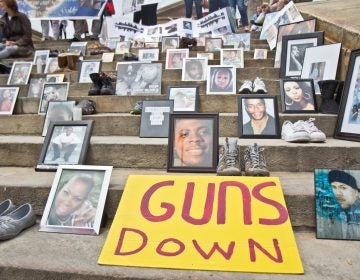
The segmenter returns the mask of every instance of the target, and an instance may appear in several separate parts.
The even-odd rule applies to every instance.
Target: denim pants
[[[218,10],[219,9],[221,9],[225,7],[231,6],[230,1],[236,1],[234,0],[209,0],[209,13],[211,13]]]
[[[12,54],[16,53],[19,47],[17,45],[11,46],[7,46],[4,44],[0,43],[0,59],[7,58],[11,56]]]
[[[202,18],[202,11],[201,0],[183,0],[185,1],[186,17],[187,18],[191,18],[192,16],[193,1],[194,3],[195,1],[195,7],[197,18],[198,19]]]
[[[247,7],[244,2],[246,0],[229,0],[230,2],[230,6],[234,8],[236,13],[236,6],[237,6],[240,13],[242,26],[248,26],[249,24],[247,13]]]

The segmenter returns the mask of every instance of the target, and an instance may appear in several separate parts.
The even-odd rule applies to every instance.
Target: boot
[[[61,70],[64,70],[68,65],[67,59],[67,55],[66,53],[62,53],[58,55],[58,65],[60,69],[61,67]]]
[[[111,81],[111,77],[104,73],[102,73],[100,78],[102,83],[102,86],[100,92],[101,95],[115,95],[115,90],[113,86]]]
[[[220,152],[219,161],[217,168],[217,175],[222,176],[241,176],[241,171],[239,157],[239,150],[237,144],[237,139],[235,138],[229,140],[226,136],[226,142],[224,146],[222,147],[222,151]]]
[[[248,176],[269,176],[269,172],[266,166],[265,158],[264,153],[264,149],[260,147],[255,143],[253,146],[249,146],[249,147],[245,149],[244,159],[245,165],[245,174]]]
[[[336,90],[338,87],[339,81],[335,80],[324,80],[318,82],[321,94],[321,106],[320,104],[319,112],[327,114],[337,114],[339,109],[339,104],[334,100]]]
[[[67,60],[68,68],[71,70],[76,71],[77,69],[77,63],[79,59],[80,55],[79,53],[69,53],[67,56]]]
[[[100,92],[103,85],[102,82],[101,77],[99,73],[92,73],[91,72],[90,77],[93,83],[90,89],[89,90],[88,95],[90,96],[94,95],[98,95],[102,94]]]
[[[335,99],[336,103],[340,105],[343,89],[344,85],[344,81],[339,81],[338,86],[336,90],[336,94]]]

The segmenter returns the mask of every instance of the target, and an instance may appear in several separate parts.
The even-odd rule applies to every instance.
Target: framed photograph
[[[167,169],[168,171],[187,172],[216,172],[218,157],[218,145],[219,131],[218,133],[219,118],[218,114],[202,114],[178,113],[170,115],[170,126],[168,148],[168,162]]]
[[[173,112],[174,100],[143,100],[140,129],[140,137],[168,138],[169,129],[169,116]]]
[[[207,94],[236,94],[236,68],[233,66],[208,66],[207,77]]]
[[[81,61],[79,74],[78,78],[78,82],[81,83],[92,83],[92,81],[89,75],[92,73],[98,73],[100,72],[101,64],[101,60],[85,60]]]
[[[280,86],[282,105],[283,112],[288,113],[312,113],[317,112],[317,107],[313,81],[312,79],[280,79]]]
[[[19,90],[19,87],[0,87],[0,115],[12,115],[13,113]]]
[[[26,85],[28,82],[32,68],[32,62],[15,62],[12,64],[12,68],[7,82],[7,85]]]
[[[117,66],[117,74],[116,91],[116,95],[160,95],[161,93],[162,63],[133,63],[119,63]]]
[[[157,42],[145,42],[145,48],[154,49],[158,49],[159,45]]]
[[[280,72],[280,78],[293,77],[300,77],[305,55],[305,50],[310,47],[313,47],[323,45],[324,36],[324,32],[312,32],[314,33],[309,33],[289,35],[283,36],[282,43],[282,54]]]
[[[121,41],[119,40],[122,38],[116,37],[109,37],[106,41],[106,46],[112,50],[115,50],[117,43]]]
[[[42,93],[40,99],[38,114],[45,114],[47,109],[48,103],[51,101],[66,101],[67,99],[68,92],[69,88],[69,82],[64,82],[62,83],[46,83],[44,84]]]
[[[360,180],[360,170],[322,169],[314,169],[314,176],[315,193],[316,203],[316,237],[322,239],[358,240],[360,240],[360,188],[359,184]]]
[[[205,40],[205,51],[208,52],[220,51],[222,48],[223,47],[222,42],[222,38],[214,38],[206,37]]]
[[[211,37],[211,32],[207,32],[209,33],[200,33],[198,37],[197,38],[197,46],[205,46],[205,38]]]
[[[58,63],[58,58],[56,57],[50,57],[47,59],[47,63],[45,67],[44,73],[47,74],[51,74],[58,70],[60,70]]]
[[[238,118],[239,138],[280,138],[280,134],[279,119],[278,111],[277,96],[252,95],[250,96],[238,96]]]
[[[314,32],[315,30],[316,23],[316,19],[309,19],[311,20],[302,21],[288,24],[280,25],[278,28],[277,37],[274,66],[276,68],[280,68],[281,63],[282,45],[282,40],[283,36],[287,35],[296,34],[300,34]]]
[[[338,115],[337,123],[334,137],[340,139],[355,141],[360,141],[360,49],[351,51],[347,74],[341,99]]]
[[[199,86],[169,86],[168,89],[168,99],[173,100],[174,102],[173,111],[176,112],[197,112],[199,109]]]
[[[43,170],[50,171],[50,170],[55,171],[60,164],[85,164],[86,157],[91,135],[94,120],[84,120],[82,121],[73,121],[51,122],[47,132],[38,162],[36,168],[37,171]]]
[[[336,76],[341,47],[341,43],[335,43],[337,44],[332,44],[314,47],[307,48],[305,51],[304,61],[302,70],[301,74],[301,78],[312,78],[314,81],[315,94],[320,94],[320,90],[318,85],[318,81],[323,80],[331,79],[335,79]]]
[[[136,38],[136,39],[134,38],[132,42],[131,48],[137,49],[142,48],[146,47],[145,46],[145,39],[143,38]]]
[[[214,58],[214,53],[210,52],[211,53],[201,53],[197,52],[197,56],[195,57],[200,58],[205,58],[209,60],[213,60]]]
[[[30,80],[28,92],[27,97],[40,97],[42,93],[44,84],[46,82],[46,78],[31,78]]]
[[[189,55],[189,49],[167,49],[166,52],[166,64],[165,68],[168,69],[182,69],[183,65],[183,59],[188,57]]]
[[[100,60],[104,63],[108,63],[113,62],[114,57],[114,53],[112,52],[107,52],[102,54],[102,59]]]
[[[254,52],[254,59],[267,59],[267,49],[255,49]]]
[[[42,65],[46,65],[47,59],[49,58],[50,50],[36,50],[34,56],[33,65],[37,65],[39,61],[41,64]]]
[[[71,121],[73,120],[73,113],[75,106],[75,101],[50,101],[46,112],[43,128],[41,136],[42,135],[44,138],[47,134],[48,128],[50,124],[50,122]]]
[[[124,54],[129,52],[131,47],[131,42],[129,41],[120,41],[116,43],[115,54]]]
[[[208,59],[204,58],[185,58],[184,61],[182,71],[182,80],[185,81],[202,81],[206,79],[206,71],[208,64]]]
[[[175,49],[179,47],[179,41],[180,41],[179,37],[175,36],[169,36],[167,37],[162,37],[162,52],[166,52],[167,49]]]
[[[243,48],[245,52],[246,51],[250,51],[250,41],[251,43],[250,37],[250,33],[242,33],[238,34],[235,34],[237,39],[237,46],[235,43],[234,48]]]
[[[223,65],[232,65],[236,67],[237,68],[244,68],[244,49],[242,48],[240,49],[221,49],[220,52],[220,64]]]
[[[62,74],[47,74],[46,77],[46,83],[60,83],[64,81],[64,76],[66,75]]]
[[[87,42],[86,41],[84,42],[72,42],[69,48],[68,47],[68,52],[80,53],[83,57],[84,55],[85,57],[86,53]]]
[[[158,48],[152,49],[149,48],[145,49],[139,49],[138,56],[139,61],[147,61],[149,62],[154,61],[158,61],[159,59],[159,50]]]
[[[79,234],[98,235],[100,232],[100,228],[106,197],[108,191],[112,169],[112,166],[69,165],[60,165],[57,170],[48,198],[40,224],[40,231]]]

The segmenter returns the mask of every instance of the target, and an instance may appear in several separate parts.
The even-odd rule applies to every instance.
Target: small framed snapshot
[[[19,90],[19,87],[0,87],[0,115],[12,115],[13,113]]]
[[[209,60],[213,60],[214,58],[214,53],[210,52],[211,53],[200,53],[198,52],[196,57],[199,58],[205,58]]]
[[[199,86],[194,86],[191,85],[187,86],[169,86],[168,89],[168,99],[173,100],[174,102],[173,111],[176,112],[197,112],[199,109]]]
[[[250,41],[251,43],[250,37],[250,33],[239,33],[241,34],[236,34],[237,41],[237,45],[234,45],[235,48],[243,48],[245,52],[246,51],[250,51]]]
[[[82,121],[59,121],[51,122],[47,132],[38,162],[36,168],[37,171],[55,171],[60,164],[85,164],[86,157],[91,135],[94,120],[84,120]]]
[[[144,40],[146,39],[142,38],[136,38],[136,39],[134,38],[133,42],[132,40],[131,48],[135,49],[144,48],[145,46],[145,42]]]
[[[12,64],[12,68],[7,82],[7,85],[26,85],[28,82],[32,68],[32,62],[15,62]]]
[[[232,65],[236,67],[237,68],[244,68],[244,50],[242,49],[221,49],[220,52],[220,64],[223,65]]]
[[[144,100],[142,105],[142,109],[140,129],[140,137],[168,138],[169,129],[169,116],[173,112],[174,100]]]
[[[117,66],[117,74],[116,91],[116,95],[160,95],[161,93],[162,63],[119,63]]]
[[[334,169],[314,169],[314,176],[315,193],[316,203],[316,237],[320,239],[357,240],[360,240],[360,188],[359,184],[360,180],[360,170]]]
[[[145,42],[145,48],[152,49],[158,49],[159,47],[159,43],[157,42]]]
[[[40,97],[42,93],[44,84],[46,82],[46,78],[31,78],[29,83],[29,87],[27,97]]]
[[[313,81],[312,79],[280,79],[280,88],[283,112],[288,113],[312,113],[317,112],[317,106],[314,88]]]
[[[289,35],[283,36],[282,41],[282,52],[280,72],[280,78],[295,77],[300,77],[302,68],[304,62],[305,50],[310,47],[313,47],[323,45],[324,32],[314,32],[312,33],[299,34]]]
[[[44,138],[47,134],[48,128],[51,122],[60,121],[72,121],[73,119],[73,113],[75,106],[75,101],[50,101],[46,112],[43,128],[41,136],[42,135]]]
[[[240,138],[279,138],[280,136],[279,118],[278,111],[277,96],[252,95],[250,96],[239,96],[238,99],[238,130]]]
[[[129,41],[120,41],[116,43],[115,54],[124,54],[129,52],[131,47],[131,42]]]
[[[201,81],[206,80],[206,75],[207,75],[206,71],[208,64],[208,59],[204,58],[185,58],[184,61],[182,71],[182,80],[185,81]]]
[[[62,74],[47,74],[46,77],[46,82],[49,83],[60,83],[64,81],[64,76],[66,75]]]
[[[38,114],[45,114],[47,109],[48,103],[51,101],[66,101],[67,99],[68,92],[69,88],[69,82],[65,82],[61,83],[45,83],[43,89],[40,100]]]
[[[45,67],[44,73],[47,74],[51,74],[58,70],[60,70],[58,63],[58,58],[56,57],[49,57],[47,61],[47,63]]]
[[[49,58],[50,50],[36,50],[34,56],[33,65],[38,65],[39,62],[42,65],[46,65],[47,59]]]
[[[236,94],[236,68],[233,66],[208,66],[207,77],[207,94]]]
[[[95,73],[99,73],[99,72],[101,68],[101,60],[84,60],[82,61],[81,61],[79,74],[78,78],[78,82],[81,83],[92,83],[92,81],[90,77],[90,74]]]
[[[104,209],[106,197],[108,191],[112,170],[112,166],[68,165],[59,165],[50,191],[40,224],[40,231],[66,233],[79,234],[98,235],[100,232],[100,227]],[[75,199],[71,196],[76,194]]]
[[[183,59],[188,57],[189,55],[189,49],[167,49],[166,52],[166,69],[182,69],[183,65]]]
[[[114,58],[114,53],[112,52],[106,52],[102,54],[102,59],[100,60],[104,63],[109,63],[113,62]]]
[[[219,118],[218,114],[209,114],[197,113],[195,114],[185,113],[170,114],[170,128],[168,140],[168,159],[167,170],[175,172],[216,172],[218,157],[218,142],[219,134],[218,130],[219,124]]]
[[[106,41],[106,45],[109,49],[114,50],[115,50],[117,43],[118,41],[119,43],[120,39],[119,37],[109,37]]]
[[[348,140],[353,141],[360,141],[360,49],[351,51],[347,74],[342,95],[341,100],[334,137],[340,139]]]
[[[146,49],[139,49],[138,53],[138,57],[139,61],[148,62],[154,61],[158,61],[159,59],[159,49],[157,48],[152,49],[148,48]]]
[[[314,81],[315,94],[320,94],[320,90],[318,85],[318,81],[323,80],[331,79],[335,79],[337,71],[339,58],[340,57],[341,43],[335,43],[337,44],[332,44],[320,46],[312,47],[305,49],[304,61],[301,73],[301,78],[312,78]]]
[[[223,47],[222,42],[222,38],[214,38],[206,37],[205,40],[205,51],[207,52],[211,52],[220,51],[222,48]]]
[[[169,36],[167,37],[162,37],[162,52],[166,52],[167,49],[174,49],[179,48],[179,44],[180,40],[179,37],[175,36]]]
[[[267,59],[267,49],[255,49],[254,52],[254,59]]]
[[[86,54],[87,41],[83,42],[72,42],[68,49],[68,52],[79,53],[83,56],[87,55]]]
[[[223,45],[226,46],[230,46],[234,47],[238,45],[238,43],[239,39],[237,35],[239,35],[234,33],[232,34],[224,34],[223,37]]]

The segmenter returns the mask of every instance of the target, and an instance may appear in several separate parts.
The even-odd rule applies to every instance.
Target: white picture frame
[[[14,62],[12,66],[10,74],[8,78],[7,85],[26,85],[28,82],[32,68],[33,65],[32,62]]]
[[[167,49],[166,52],[166,60],[165,69],[182,69],[183,65],[183,59],[187,58],[189,55],[189,49]]]
[[[206,80],[207,74],[208,59],[206,58],[191,58],[189,57],[184,59],[183,63],[182,74],[182,81],[202,81]]]
[[[212,65],[207,67],[207,89],[206,94],[236,94],[236,70],[235,66],[229,66],[231,65],[224,66]]]
[[[244,49],[242,48],[236,48],[232,49],[221,49],[220,52],[220,64],[223,65],[233,65],[237,68],[244,68]]]

